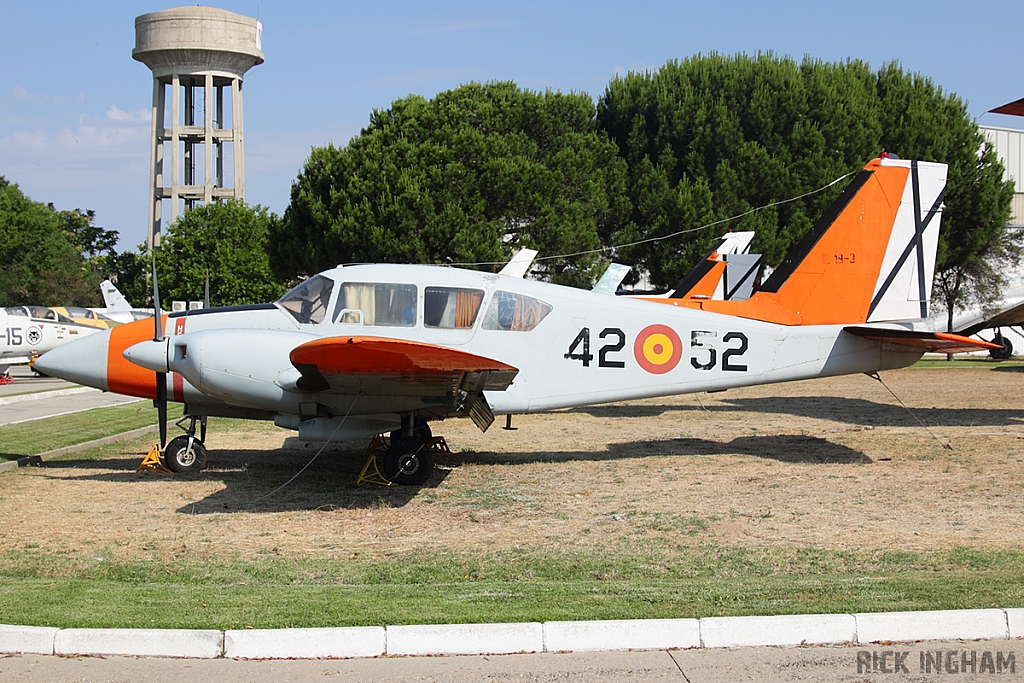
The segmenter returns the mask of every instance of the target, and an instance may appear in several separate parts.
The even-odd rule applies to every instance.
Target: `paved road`
[[[438,683],[524,682],[595,683],[662,681],[679,681],[685,683],[735,683],[741,681],[834,683],[860,681],[921,681],[947,678],[958,681],[1019,681],[1024,679],[1024,640],[938,642],[866,646],[627,652],[580,653],[459,657],[391,657],[355,660],[259,661],[150,659],[121,657],[99,658],[69,658],[25,655],[0,658],[0,682],[67,683],[154,683],[168,681],[179,683],[284,683],[292,681],[336,681],[340,683],[390,683],[398,681],[420,681]],[[929,666],[937,652],[947,672],[921,671],[922,656],[929,655]],[[981,671],[986,662],[999,663],[1001,671]],[[968,661],[968,673],[960,671],[964,660]],[[1013,652],[1013,672],[1006,663]],[[969,672],[972,656],[977,673]],[[862,663],[858,673],[858,652]]]
[[[15,383],[0,386],[0,425],[10,424],[97,408],[124,404],[140,400],[136,398],[84,388],[64,381],[51,378],[37,377],[25,366],[11,367]],[[82,393],[44,397],[53,392],[62,394],[69,391],[77,391]]]
[[[11,384],[0,385],[0,398],[16,394],[45,390],[65,389],[78,386],[57,378],[36,376],[27,366],[11,366],[10,373],[14,380]]]

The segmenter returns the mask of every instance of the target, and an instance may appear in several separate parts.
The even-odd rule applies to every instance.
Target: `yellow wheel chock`
[[[154,444],[148,453],[138,467],[137,472],[145,470],[153,470],[170,473],[172,472],[163,464],[160,448],[158,444]]]
[[[379,459],[383,457],[390,446],[390,438],[380,433],[373,438],[366,452],[367,460],[357,480],[356,484],[370,483],[382,486],[396,486],[393,482],[386,478],[380,468]],[[435,436],[426,443],[425,447],[429,449],[435,457],[441,455],[451,455],[452,453],[443,436]]]

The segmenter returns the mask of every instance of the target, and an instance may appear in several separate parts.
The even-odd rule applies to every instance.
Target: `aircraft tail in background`
[[[101,291],[107,311],[131,311],[133,307],[129,303],[112,282],[108,280],[104,280],[100,284]]]
[[[857,324],[926,318],[928,311],[947,171],[946,164],[886,158],[871,160],[763,284],[746,300],[720,300],[690,294],[682,299],[661,299],[662,302],[787,325]]]

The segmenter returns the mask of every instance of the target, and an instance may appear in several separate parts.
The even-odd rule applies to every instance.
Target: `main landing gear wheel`
[[[205,467],[207,456],[205,446],[198,438],[192,437],[191,449],[189,446],[189,435],[184,435],[175,438],[169,443],[164,452],[164,458],[167,468],[176,473],[193,473],[201,471]]]
[[[423,441],[417,437],[394,440],[383,456],[383,476],[395,484],[409,486],[422,485],[428,480],[433,470],[434,464],[433,454]]]
[[[1000,349],[992,349],[989,351],[990,357],[996,360],[1007,360],[1011,358],[1013,354],[1013,346],[1010,340],[997,332],[991,343],[999,344],[1003,347]]]

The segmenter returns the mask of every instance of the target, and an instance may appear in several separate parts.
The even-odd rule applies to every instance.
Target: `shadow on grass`
[[[927,426],[999,426],[1022,425],[1024,418],[1019,410],[992,408],[932,408],[912,407],[913,415],[897,404],[879,403],[863,399],[828,396],[780,397],[723,399],[722,403],[730,409],[754,413],[772,413],[833,420],[857,425],[919,427],[915,414]]]
[[[198,481],[222,483],[222,487],[199,500],[182,505],[176,512],[184,514],[253,513],[311,510],[394,508],[404,506],[422,490],[440,486],[452,470],[466,463],[481,463],[512,466],[538,462],[594,461],[665,456],[696,457],[714,455],[742,454],[784,462],[819,464],[849,464],[872,463],[871,459],[859,451],[815,437],[796,435],[738,437],[728,442],[691,438],[611,444],[604,451],[544,451],[514,454],[490,452],[456,454],[439,459],[434,474],[423,487],[354,485],[365,462],[364,448],[354,443],[333,445],[310,463],[320,446],[307,447],[296,439],[288,439],[283,448],[276,450],[231,449],[210,451],[207,470],[194,475],[174,475],[153,471],[135,472],[144,452],[136,458],[115,457],[50,461],[43,465],[46,469],[83,470],[104,470],[97,473],[63,476],[62,480],[102,481],[128,484],[164,480],[169,486]],[[274,492],[308,464],[308,468],[282,489]]]

